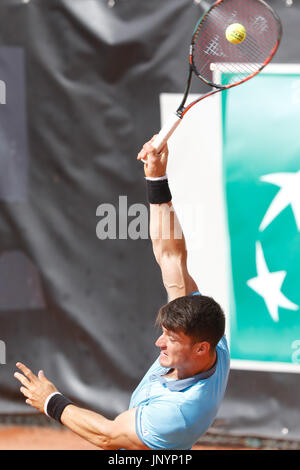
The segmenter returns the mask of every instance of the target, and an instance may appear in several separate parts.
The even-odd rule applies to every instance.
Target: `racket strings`
[[[206,81],[212,82],[212,69],[222,71],[222,75],[227,75],[226,84],[235,84],[260,70],[272,53],[278,41],[280,25],[270,9],[263,3],[258,0],[222,0],[224,1],[213,8],[202,19],[195,31],[193,45],[193,65],[196,73]],[[226,37],[226,28],[233,23],[240,23],[246,30],[246,38],[240,44],[231,44]],[[214,74],[214,84],[221,87],[221,74]]]
[[[269,29],[270,24],[274,23],[274,17],[267,10],[263,12],[268,14],[270,21],[267,22],[268,19],[262,16],[261,14],[257,15],[255,19],[252,17],[252,21],[249,20],[249,15],[256,15],[257,13],[257,4],[261,7],[260,3],[255,2],[256,11],[249,11],[249,2],[242,2],[245,0],[228,0],[230,4],[222,3],[222,7],[224,11],[218,11],[222,9],[215,8],[211,11],[211,15],[208,16],[210,21],[214,16],[214,18],[218,24],[218,26],[226,30],[226,27],[234,22],[239,22],[242,20],[243,24],[247,24],[248,33],[244,45],[250,40],[255,47],[256,54],[258,50],[258,45],[257,41],[253,39],[253,32],[257,35],[261,35],[259,36],[261,54],[264,52],[260,44],[264,41],[267,48],[272,48],[274,43],[274,39],[272,35],[266,34],[262,37],[261,33],[263,32],[262,28],[265,30]],[[237,11],[232,11],[234,4],[238,3],[241,7],[237,19]],[[230,47],[231,45],[226,42],[224,37],[222,44]],[[243,8],[246,3],[247,7],[247,10],[243,12]],[[249,31],[249,22],[250,22],[251,31]],[[277,31],[275,31],[275,39],[277,36]],[[231,53],[235,49],[231,47]],[[252,36],[248,34],[252,32]],[[211,27],[211,22],[208,26]],[[205,28],[205,22],[203,24]]]
[[[251,66],[252,61],[259,62],[257,55],[254,50],[253,54],[242,55],[240,54],[232,54],[230,58],[230,69],[234,69],[235,73],[239,71],[244,74],[252,74],[256,70],[257,66]],[[214,61],[208,56],[205,61],[205,58],[198,62],[197,69],[199,75],[205,76],[209,76],[211,72],[211,67],[212,61],[216,68],[218,61]],[[215,49],[213,52],[217,55],[218,51]],[[228,62],[228,61],[224,55],[224,62]],[[242,62],[238,65],[234,65],[239,63],[237,62]],[[245,64],[245,57],[247,62]]]
[[[229,55],[227,49],[228,49],[227,44],[225,49],[223,44],[219,42],[220,35],[216,34],[213,37],[210,30],[206,32],[203,30],[204,33],[200,43],[199,42],[195,44],[197,53],[199,56],[198,62],[201,69],[201,66],[211,63],[211,56],[219,57],[226,61],[230,58],[230,61],[245,61],[250,63],[254,61],[257,62],[264,62],[266,55],[266,53],[257,47],[257,42],[250,37],[246,38],[244,46],[242,50],[236,43],[231,49]],[[208,46],[203,50],[203,39],[208,42]]]
[[[202,45],[197,43],[195,44],[196,50],[198,49],[197,53],[199,54],[200,58],[198,61],[199,66],[196,68],[200,71],[210,65],[212,61],[209,52],[217,56],[226,58],[226,57],[222,50],[217,48],[216,37],[210,43],[209,48],[204,51],[206,55],[207,53],[206,59],[203,54]],[[231,54],[231,58],[233,62],[245,61],[245,56],[250,65],[254,60],[259,62],[259,59],[257,55],[257,51],[255,47],[250,43],[249,48],[248,46],[249,51],[245,52],[245,50],[242,55],[239,50],[233,51]],[[252,67],[246,63],[242,66],[245,72],[252,73]],[[209,34],[205,38],[210,39]]]
[[[237,47],[235,52],[231,52],[230,55],[223,52],[224,49],[220,49],[217,42],[219,36],[215,36],[208,49],[204,50],[208,57],[203,59],[202,49],[200,49],[202,57],[201,61],[198,61],[197,69],[201,76],[210,74],[211,70],[210,64],[214,61],[215,67],[219,62],[223,62],[223,72],[225,72],[224,67],[224,62],[231,63],[230,69],[233,68],[236,72],[238,68],[242,74],[246,73],[251,74],[259,67],[263,64],[267,57],[265,54],[260,54],[260,50],[258,50],[255,42],[247,40],[247,48],[243,47],[243,53],[241,54]],[[233,67],[232,63],[237,63],[239,62],[244,64],[242,65],[237,65]],[[214,56],[212,61],[211,55]],[[238,76],[235,80],[239,80]],[[253,62],[257,65],[252,65]]]

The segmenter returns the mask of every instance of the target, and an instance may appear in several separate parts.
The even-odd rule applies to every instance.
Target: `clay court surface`
[[[59,430],[50,428],[40,427],[7,426],[6,426],[0,426],[0,450],[99,450],[99,449],[68,430]],[[242,449],[239,447],[221,447],[195,446],[193,450],[229,450]]]

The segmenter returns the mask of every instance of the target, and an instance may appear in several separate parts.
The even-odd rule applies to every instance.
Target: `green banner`
[[[300,73],[263,73],[244,84],[222,93],[223,125],[223,154],[225,191],[227,203],[232,280],[230,308],[230,338],[231,356],[233,360],[263,362],[268,370],[272,363],[300,365],[300,171]]]

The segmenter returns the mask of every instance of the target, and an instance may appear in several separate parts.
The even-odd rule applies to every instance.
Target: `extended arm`
[[[135,409],[131,409],[121,414],[114,420],[107,419],[101,415],[92,411],[80,408],[72,404],[70,404],[64,408],[59,421],[72,431],[93,444],[104,450],[124,449],[133,450],[147,450],[147,447],[141,442],[136,433],[135,428]],[[52,394],[58,392],[57,388],[47,379],[42,371],[39,372],[37,377],[28,367],[21,363],[16,364],[22,373],[17,372],[13,375],[20,381],[22,385],[20,390],[26,398],[26,403],[35,408],[43,414],[46,399]]]
[[[161,269],[163,282],[168,294],[169,300],[186,295],[198,290],[197,285],[190,275],[187,268],[187,253],[185,239],[180,224],[173,207],[171,201],[163,204],[150,204],[150,234],[153,246],[154,255]],[[166,173],[168,154],[168,149],[166,145],[159,154],[149,143],[145,144],[142,150],[139,154],[138,159],[146,161],[144,168],[146,178],[158,178],[163,177]]]

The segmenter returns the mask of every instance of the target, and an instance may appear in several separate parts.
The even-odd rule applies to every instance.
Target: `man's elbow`
[[[114,431],[112,423],[114,423],[108,421],[104,426],[102,425],[98,432],[94,435],[93,440],[93,444],[102,450],[113,450],[117,447],[114,447],[115,440],[114,437]]]
[[[121,448],[125,448],[127,449],[126,445],[127,439],[126,433],[121,432],[120,425],[119,427],[116,420],[106,425],[104,430],[103,428],[100,433],[95,437],[95,441],[94,443],[99,449],[104,450],[117,450]]]
[[[156,255],[155,255],[161,267],[165,267],[171,269],[178,269],[179,267],[185,270],[187,261],[187,251],[184,249],[176,251],[174,250],[170,250],[166,248],[159,250]]]
[[[102,436],[96,436],[93,440],[93,444],[101,450],[111,450],[111,443],[110,439],[107,438]]]

